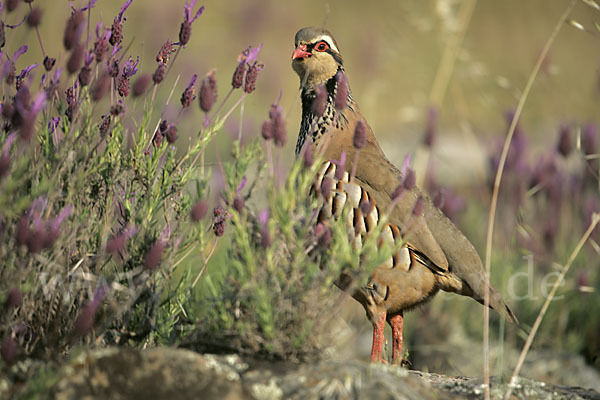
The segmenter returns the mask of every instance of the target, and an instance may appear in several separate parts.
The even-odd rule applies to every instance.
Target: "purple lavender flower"
[[[4,78],[7,84],[11,85],[14,83],[16,71],[15,63],[20,56],[26,53],[28,49],[28,45],[23,45],[18,49],[14,52],[12,58],[9,58],[7,54],[5,53],[7,61],[3,63],[1,73],[1,77]]]
[[[85,53],[85,48],[83,44],[78,44],[72,49],[71,53],[67,62],[67,71],[71,74],[73,74],[79,70],[82,66],[84,61]]]
[[[173,42],[169,40],[167,40],[161,47],[158,54],[157,53],[156,61],[160,63],[161,64],[167,65],[170,59],[170,55],[176,50],[173,47]]]
[[[319,117],[323,115],[326,109],[328,93],[324,85],[318,85],[315,89],[315,97],[312,104],[311,109],[312,113]]]
[[[51,117],[48,122],[48,124],[47,128],[50,135],[52,135],[53,143],[55,148],[58,148],[58,144],[62,138],[62,133],[58,130],[58,126],[60,123],[61,118],[59,117]]]
[[[155,270],[160,263],[163,254],[166,247],[166,243],[161,239],[157,239],[151,246],[147,251],[144,256],[143,264],[145,269],[151,271]]]
[[[366,125],[363,120],[359,120],[356,125],[354,134],[353,139],[353,144],[356,149],[360,149],[364,147],[366,143]]]
[[[7,10],[7,12],[11,12],[15,10],[18,6],[20,4],[20,0],[6,0],[5,2],[5,6]]]
[[[329,226],[322,223],[318,223],[316,227],[314,233],[317,243],[317,247],[326,247],[329,243],[332,237],[332,233]]]
[[[240,214],[241,214],[245,206],[245,201],[243,197],[239,195],[236,195],[233,202],[233,208]]]
[[[275,145],[282,147],[284,146],[287,138],[287,133],[285,125],[285,120],[283,116],[283,110],[281,106],[277,104],[273,104],[270,109],[269,116],[272,127],[273,137]]]
[[[346,108],[349,94],[347,78],[344,72],[338,71],[335,76],[337,84],[334,102],[336,110],[342,110]]]
[[[147,90],[150,84],[152,77],[148,74],[144,74],[137,78],[137,79],[134,83],[132,89],[132,91],[133,97],[137,97],[141,96],[146,93]]]
[[[43,64],[47,72],[51,71],[54,66],[56,62],[56,59],[48,56],[47,55],[44,59]]]
[[[271,120],[267,120],[263,122],[261,129],[261,134],[264,140],[268,141],[272,139],[273,137],[273,125]]]
[[[42,12],[42,10],[38,7],[33,7],[26,17],[26,22],[29,27],[34,28],[39,26],[41,22]]]
[[[258,218],[259,223],[261,228],[261,244],[263,248],[268,248],[270,245],[272,240],[268,226],[268,222],[270,213],[268,209],[260,211]]]
[[[121,97],[127,97],[130,92],[130,79],[138,70],[137,66],[139,62],[139,56],[134,63],[132,56],[128,60],[124,65],[120,76],[117,84],[117,88],[118,92]]]
[[[320,188],[320,192],[323,198],[327,199],[331,196],[331,192],[333,188],[333,181],[330,177],[325,177],[322,181]]]
[[[3,341],[0,347],[0,354],[5,363],[12,363],[12,362],[16,356],[17,352],[17,345],[16,340],[12,334],[13,333],[8,333],[8,334]]]
[[[206,114],[210,111],[217,99],[218,94],[217,89],[217,82],[215,76],[215,71],[213,68],[202,81],[200,89],[199,98],[200,107]]]
[[[310,168],[314,163],[314,154],[312,148],[312,146],[308,145],[306,145],[303,154],[303,164],[304,168]]]
[[[557,146],[558,151],[562,156],[566,158],[571,153],[573,147],[571,137],[572,135],[570,127],[567,125],[561,125],[559,132],[559,138]]]
[[[108,115],[103,115],[101,118],[101,122],[99,126],[99,133],[103,136],[104,136],[109,132],[110,126],[112,121],[111,114],[106,114]]]
[[[122,6],[119,13],[117,17],[115,17],[113,23],[111,27],[111,35],[109,39],[109,43],[114,46],[118,45],[122,42],[123,38],[122,27],[122,23],[127,19],[122,16],[133,1],[134,0],[127,0]]]
[[[137,233],[137,228],[134,226],[128,226],[118,234],[114,236],[107,240],[106,248],[106,252],[112,254],[113,256],[117,256],[121,254],[125,251],[125,245],[127,241]]]
[[[181,99],[181,103],[183,107],[184,108],[185,108],[189,107],[196,97],[196,93],[195,95],[196,90],[194,86],[197,79],[197,74],[194,74],[190,82],[182,94]]]
[[[190,214],[192,221],[197,222],[203,219],[208,209],[208,203],[204,200],[199,200],[192,208]]]
[[[178,131],[176,126],[172,124],[170,124],[165,133],[166,138],[168,143],[173,144],[177,139],[177,133]]]
[[[159,64],[152,76],[153,84],[157,85],[163,81],[166,75],[167,67],[163,64]]]
[[[96,36],[97,38],[94,44],[94,50],[93,50],[96,62],[99,63],[103,61],[108,53],[110,47],[109,40],[111,36],[111,30],[104,27],[100,21],[96,27]]]
[[[91,79],[92,71],[90,65],[94,59],[94,55],[92,51],[89,51],[84,58],[84,65],[81,69],[78,75],[78,80],[81,86],[84,87],[88,85]]]
[[[340,159],[339,161],[335,160],[333,162],[336,166],[336,168],[334,176],[336,180],[340,181],[343,179],[345,170],[346,155],[346,151],[342,151],[340,155]]]
[[[63,37],[63,44],[66,50],[71,50],[78,42],[85,25],[85,18],[82,12],[75,9],[72,14],[67,21]]]
[[[415,171],[408,167],[405,173],[403,181],[403,185],[406,190],[410,190],[415,186],[416,182],[416,178]]]
[[[91,99],[96,102],[100,101],[106,94],[110,88],[111,80],[107,72],[103,72],[95,82],[91,90]]]
[[[26,78],[30,76],[30,72],[38,66],[38,64],[36,63],[28,66],[20,72],[18,76],[16,76],[16,90],[19,91],[23,85]]]
[[[189,41],[191,37],[191,26],[194,21],[203,13],[205,7],[201,6],[192,18],[192,10],[197,0],[188,0],[184,7],[184,20],[181,25],[179,35],[179,41],[182,46],[185,46]]]
[[[418,196],[413,208],[412,212],[414,216],[419,216],[423,215],[424,211],[424,206],[425,206],[424,202],[424,198],[422,196]]]

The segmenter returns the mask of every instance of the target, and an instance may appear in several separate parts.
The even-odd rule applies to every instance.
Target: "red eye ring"
[[[323,52],[329,49],[329,45],[324,41],[320,41],[315,45],[314,49],[320,52]]]

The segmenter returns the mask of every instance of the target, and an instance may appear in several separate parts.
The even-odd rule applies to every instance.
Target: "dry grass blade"
[[[553,31],[547,41],[530,75],[519,101],[509,128],[508,133],[502,151],[494,183],[488,221],[488,225],[486,241],[485,264],[486,278],[489,279],[491,268],[491,257],[493,233],[500,185],[510,145],[512,139],[519,119],[530,91],[544,61],[560,29],[567,19],[577,0],[572,0],[567,7],[559,19]],[[484,316],[483,337],[484,359],[484,375],[485,397],[486,400],[490,398],[489,383],[490,379],[489,358],[489,286],[486,285],[484,300]]]
[[[579,241],[569,258],[566,264],[563,268],[559,277],[554,284],[540,311],[528,336],[525,344],[521,352],[516,366],[511,377],[509,388],[505,395],[504,399],[509,400],[513,386],[536,334],[538,329],[545,314],[558,289],[576,257],[596,226],[600,220],[600,214],[596,213],[592,217],[592,221],[588,228]]]

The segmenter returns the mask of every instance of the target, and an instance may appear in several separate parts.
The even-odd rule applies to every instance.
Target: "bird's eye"
[[[316,50],[322,52],[326,51],[329,47],[327,43],[324,41],[320,41],[315,47]]]

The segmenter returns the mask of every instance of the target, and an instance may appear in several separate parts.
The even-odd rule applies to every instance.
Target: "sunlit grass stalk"
[[[512,374],[508,390],[505,394],[504,399],[509,400],[518,375],[544,316],[559,287],[563,284],[566,275],[575,259],[595,228],[600,221],[600,214],[596,213],[592,215],[592,220],[588,228],[580,239],[576,246],[569,257],[558,278],[554,284],[541,309],[528,336],[521,352],[515,368]]]
[[[577,0],[571,0],[571,1],[559,19],[554,29],[546,42],[544,47],[538,58],[526,84],[509,127],[502,151],[494,182],[489,214],[488,219],[488,226],[486,239],[485,264],[486,280],[489,280],[491,269],[491,261],[492,243],[496,212],[500,185],[510,145],[512,139],[519,119],[534,82],[547,55],[560,29],[565,22]],[[489,383],[490,379],[489,356],[489,284],[485,284],[484,303],[483,334],[484,377],[485,393],[485,400],[490,399],[490,394]]]

